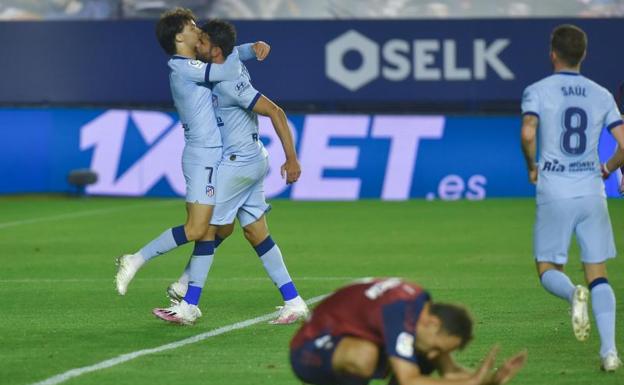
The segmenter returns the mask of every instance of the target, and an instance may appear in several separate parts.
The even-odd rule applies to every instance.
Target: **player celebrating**
[[[534,253],[542,285],[549,292],[569,302],[572,306],[572,321],[574,333],[578,340],[588,339],[590,325],[587,306],[589,291],[582,285],[575,286],[564,272],[571,235],[575,233],[580,246],[586,281],[591,292],[593,310],[601,341],[602,370],[614,371],[621,365],[615,343],[615,296],[607,278],[606,260],[616,257],[616,253],[601,173],[604,178],[624,164],[624,152],[619,148],[606,164],[600,165],[597,148],[601,130],[606,126],[618,142],[620,148],[624,148],[624,126],[613,97],[606,89],[579,74],[580,65],[586,54],[587,38],[585,32],[573,25],[561,25],[552,32],[550,57],[554,67],[554,74],[531,85],[524,91],[522,103],[522,145],[531,183],[537,183],[537,208],[534,232]],[[536,134],[539,125],[540,159],[536,165]]]
[[[526,361],[526,352],[521,352],[510,359],[496,372],[491,371],[495,359],[496,349],[492,350],[479,369],[473,371],[460,367],[453,359],[452,352],[465,347],[472,338],[472,319],[463,307],[432,302],[429,294],[420,287],[397,278],[366,280],[340,289],[320,303],[292,340],[290,346],[290,357],[293,370],[299,379],[309,384],[358,385],[368,384],[372,378],[385,378],[390,370],[394,378],[389,383],[404,385],[457,385],[502,384],[514,377]],[[441,377],[437,380],[428,376],[434,371],[438,371]]]
[[[195,48],[198,41],[200,31],[195,24],[195,18],[190,10],[178,8],[163,14],[156,27],[156,34],[160,44],[167,54],[172,55],[168,63],[170,70],[170,85],[174,102],[184,128],[185,146],[182,158],[182,166],[186,184],[186,203],[187,219],[185,224],[165,230],[161,235],[147,244],[135,254],[125,255],[118,259],[118,271],[116,277],[117,292],[121,295],[125,295],[128,285],[138,270],[148,261],[155,257],[191,241],[196,241],[190,265],[190,277],[189,288],[183,300],[173,308],[168,309],[168,316],[176,319],[183,323],[192,323],[202,314],[197,306],[208,269],[213,257],[215,227],[209,227],[215,201],[215,191],[218,191],[214,175],[222,156],[222,146],[221,139],[211,102],[212,97],[210,88],[201,85],[206,82],[237,79],[242,69],[238,54],[245,59],[256,57],[251,44],[239,47],[227,59],[223,64],[210,65],[197,60]]]
[[[243,66],[242,74],[236,80],[213,83],[213,100],[224,146],[223,157],[217,173],[218,190],[212,224],[221,226],[216,236],[219,242],[232,233],[234,221],[237,217],[243,229],[245,237],[258,254],[268,275],[279,290],[284,302],[279,315],[271,324],[290,324],[306,316],[308,312],[306,304],[299,295],[284,263],[281,251],[269,234],[265,213],[271,208],[265,201],[263,182],[268,170],[268,154],[259,139],[257,114],[270,117],[277,134],[281,140],[286,159],[280,170],[288,183],[296,182],[301,172],[290,130],[283,110],[253,87],[247,69]],[[233,25],[222,20],[213,20],[201,27],[203,31],[198,48],[200,59],[213,63],[223,63],[234,47],[236,32]],[[180,279],[169,287],[168,292],[173,301],[177,301],[185,295],[189,279],[189,265]]]

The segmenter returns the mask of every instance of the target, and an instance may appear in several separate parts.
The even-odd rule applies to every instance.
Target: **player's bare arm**
[[[611,133],[616,140],[618,144],[617,149],[610,159],[603,165],[603,178],[608,177],[610,173],[624,166],[624,124],[614,127],[611,131]]]
[[[240,76],[242,69],[242,65],[240,61],[238,53],[235,51],[229,55],[222,64],[218,63],[212,63],[209,69],[208,81],[212,82],[232,80],[236,80]]]
[[[301,174],[301,168],[297,156],[292,135],[288,125],[286,116],[283,110],[269,99],[262,95],[255,104],[253,111],[261,115],[270,117],[274,128],[281,142],[286,159],[285,163],[281,167],[281,174],[283,178],[285,177],[288,184],[296,182]]]
[[[259,41],[255,43],[254,43],[252,47],[256,55],[257,60],[259,61],[263,61],[269,54],[271,48],[269,44],[263,41]]]
[[[418,366],[410,362],[397,357],[390,357],[390,363],[395,376],[400,385],[483,385],[491,383],[491,372],[496,358],[497,348],[493,348],[487,356],[480,367],[467,378],[456,379],[452,379],[444,377],[440,378],[432,378],[421,374]]]
[[[527,351],[521,351],[504,362],[496,372],[491,372],[484,383],[494,385],[501,385],[506,383],[515,376],[518,371],[522,368],[526,361],[527,355]],[[443,378],[460,380],[465,379],[469,379],[475,372],[458,364],[454,359],[451,353],[443,353],[435,361],[436,369]]]
[[[529,176],[530,183],[536,184],[537,182],[536,150],[536,138],[538,123],[538,119],[535,115],[523,115],[521,134],[522,149],[524,156]]]

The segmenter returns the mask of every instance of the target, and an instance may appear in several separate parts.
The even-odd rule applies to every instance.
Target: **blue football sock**
[[[542,285],[548,292],[569,302],[572,303],[575,287],[568,276],[562,272],[554,269],[550,269],[543,273],[541,277],[541,281]]]
[[[139,252],[146,262],[157,256],[165,253],[181,245],[188,243],[184,230],[184,226],[183,225],[165,230],[162,234],[143,247]]]
[[[598,278],[589,285],[591,292],[592,308],[600,337],[601,343],[600,354],[604,358],[606,354],[611,351],[616,352],[615,337],[616,307],[616,302],[614,292],[606,278]]]
[[[187,292],[184,299],[188,304],[197,305],[199,302],[200,296],[213,260],[214,252],[214,241],[196,241],[193,253],[189,265],[190,265],[189,276],[189,284]]]
[[[190,273],[190,266],[192,255],[185,267],[184,271],[178,280],[178,282],[182,283],[183,284],[188,285],[189,281]],[[214,249],[216,250],[220,244],[224,241],[224,239],[217,236],[215,236],[214,245]]]
[[[258,255],[261,259],[265,270],[273,282],[279,289],[284,301],[292,300],[298,296],[298,293],[285,265],[283,259],[280,249],[274,242],[270,236],[269,236],[258,245],[254,247]]]

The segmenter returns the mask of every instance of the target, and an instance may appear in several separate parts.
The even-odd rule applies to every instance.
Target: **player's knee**
[[[185,232],[188,240],[190,241],[194,241],[201,240],[205,235],[208,229],[208,225],[198,224],[188,224],[186,225],[185,226]]]
[[[217,234],[221,239],[225,239],[230,236],[233,233],[234,227],[232,223],[231,225],[227,225],[219,227]]]
[[[263,241],[268,235],[269,234],[262,234],[255,228],[249,226],[247,227],[243,228],[244,236],[252,245],[256,245]]]

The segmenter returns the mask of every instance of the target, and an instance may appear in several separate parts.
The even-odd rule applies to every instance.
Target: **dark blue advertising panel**
[[[525,86],[549,74],[551,70],[548,54],[550,33],[554,27],[571,20],[507,20],[266,21],[236,21],[240,42],[264,40],[272,45],[271,56],[262,63],[247,63],[257,88],[272,98],[282,102],[336,103],[415,102],[462,103],[517,102]],[[0,23],[0,36],[4,36],[0,81],[0,103],[107,104],[171,105],[165,55],[157,43],[154,31],[155,21],[103,21],[99,22],[42,22]],[[579,20],[572,21],[587,31],[589,38],[588,56],[583,68],[584,73],[609,89],[614,89],[624,78],[621,67],[624,53],[614,42],[624,34],[624,23],[617,19]]]
[[[401,115],[291,115],[288,120],[296,142],[303,173],[299,181],[291,186],[286,185],[279,171],[284,158],[280,142],[268,118],[260,118],[260,136],[270,154],[270,171],[264,183],[267,196],[299,200],[355,200],[365,198],[388,200],[403,200],[414,198],[453,200],[529,196],[534,195],[534,187],[529,184],[519,143],[519,117],[460,117]],[[65,177],[73,169],[88,168],[98,173],[98,182],[87,187],[88,194],[134,196],[184,196],[185,189],[180,160],[184,145],[183,130],[175,114],[159,111],[90,109],[86,110],[54,109],[48,110],[0,110],[0,194],[32,192],[64,192],[70,190]],[[616,145],[612,137],[605,131],[600,143],[600,153],[603,160],[612,153]],[[620,176],[617,172],[606,183],[609,196],[616,196]]]

